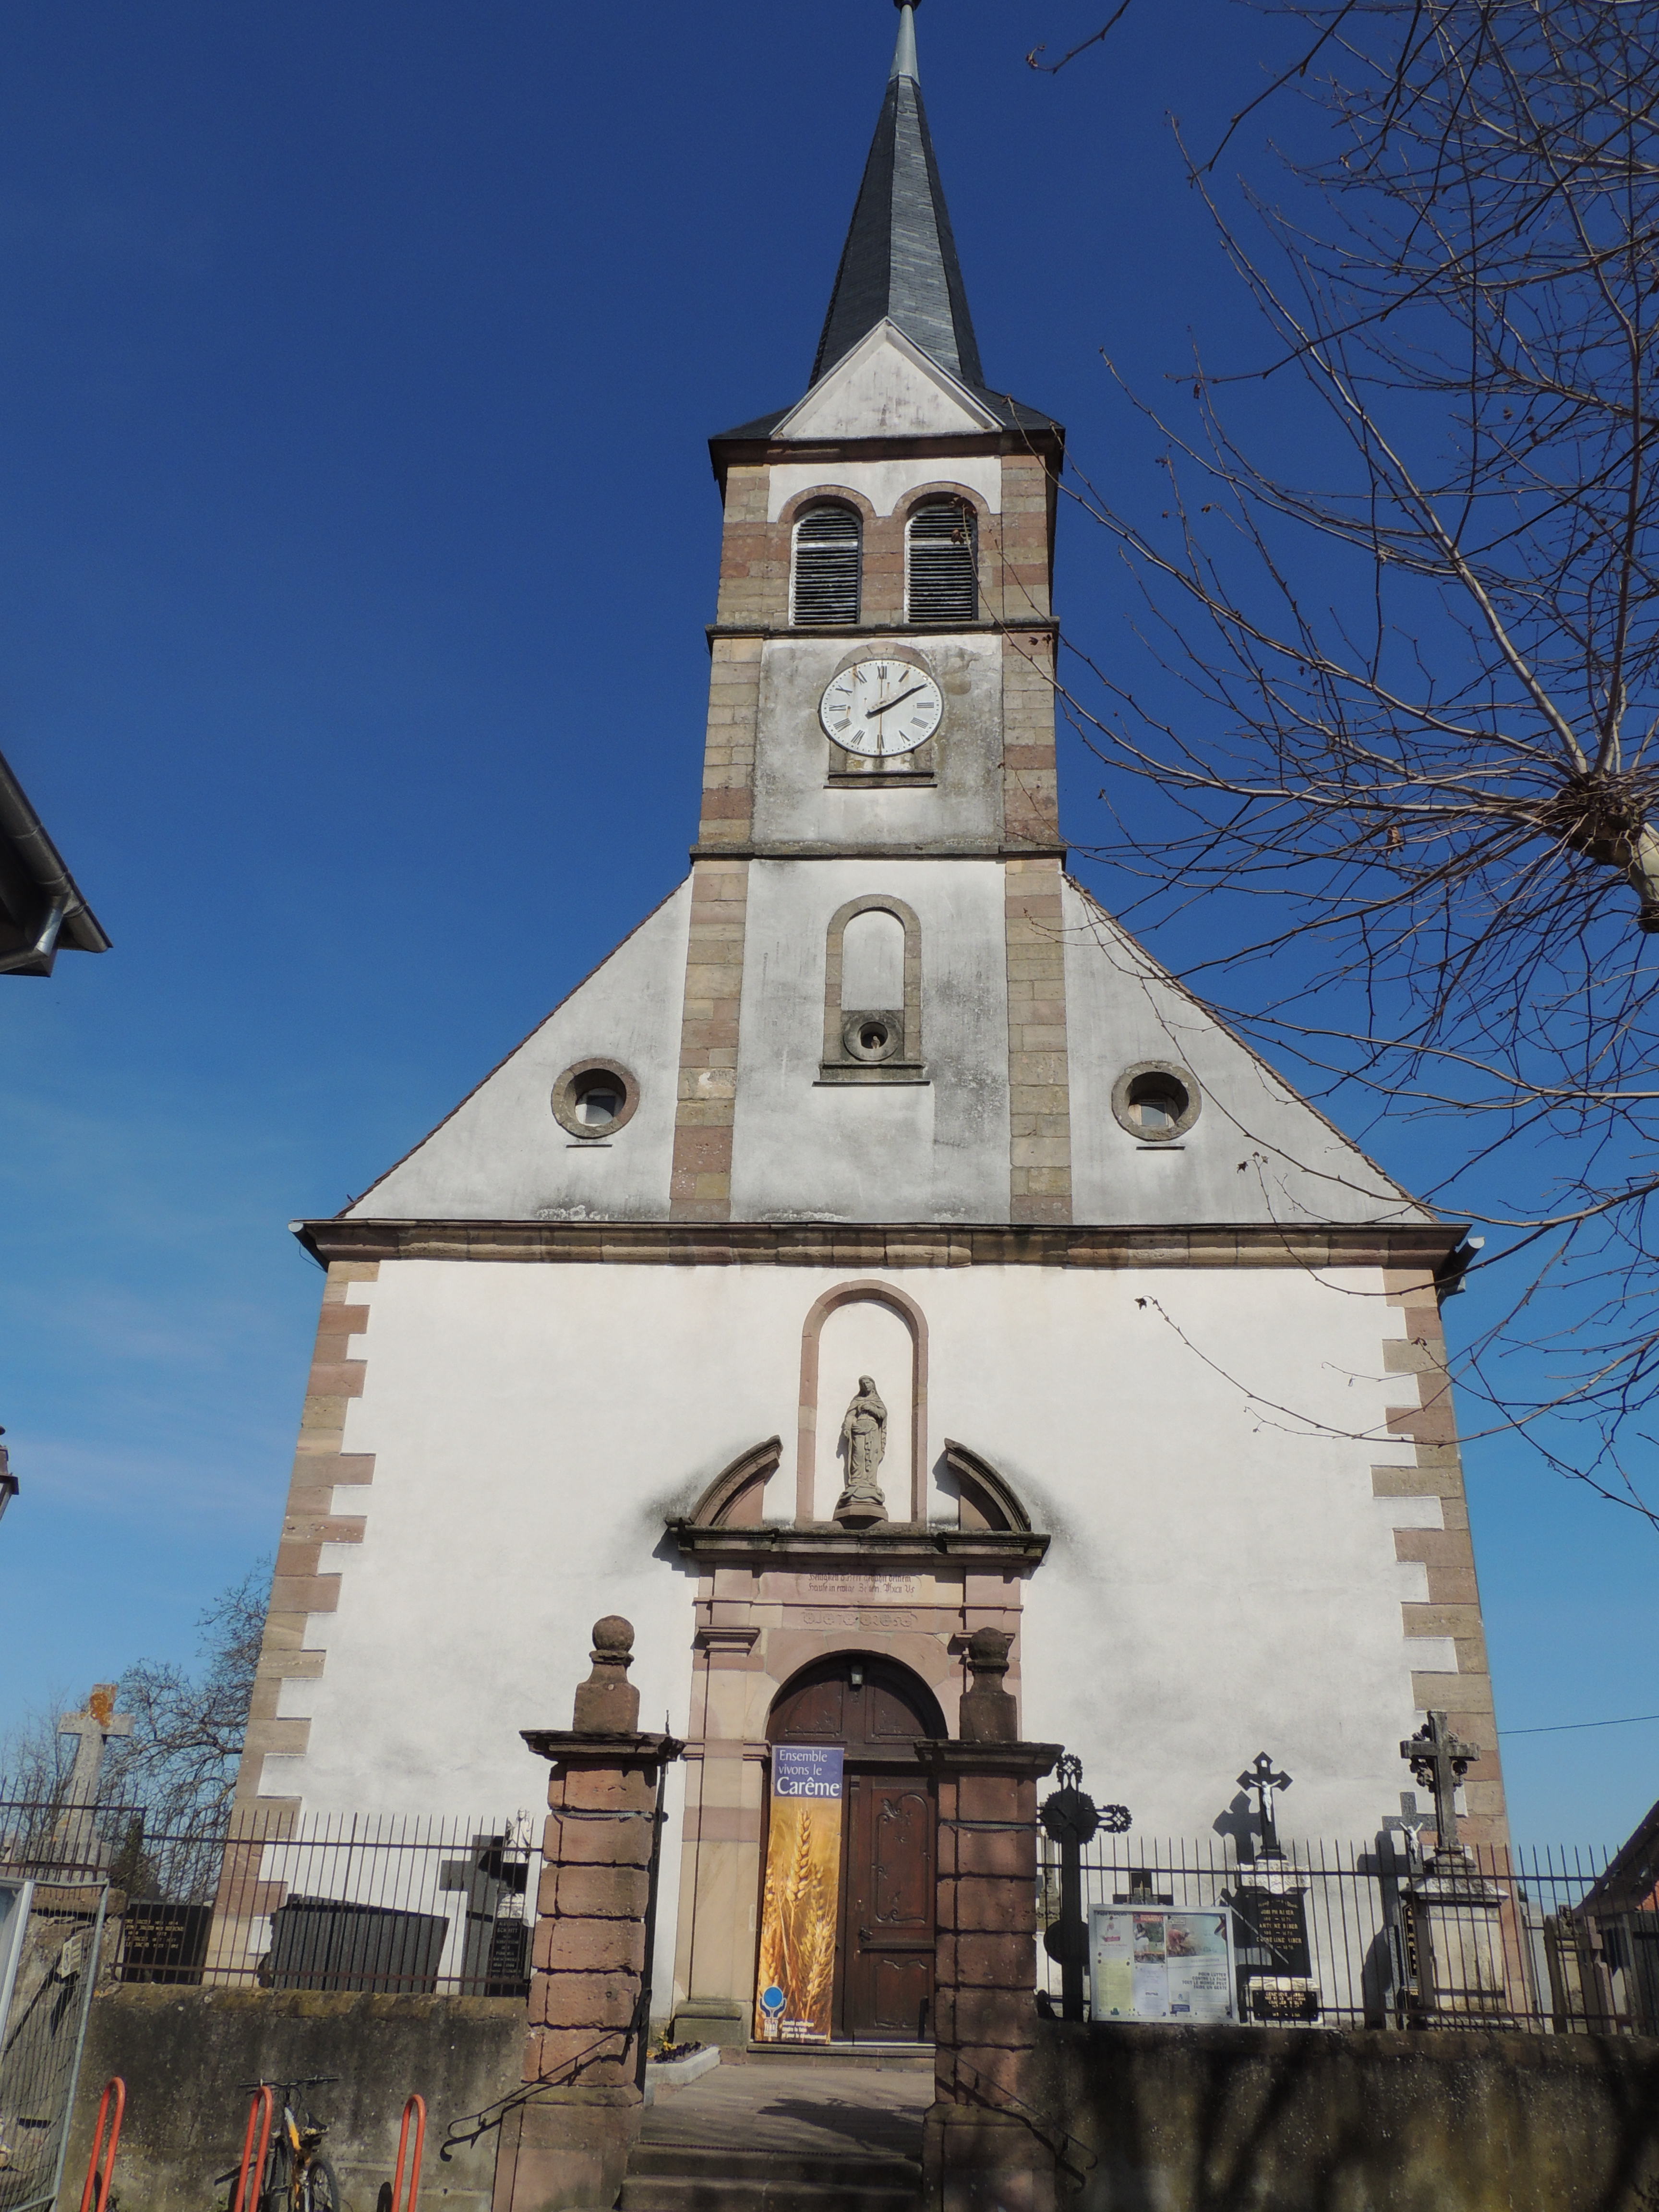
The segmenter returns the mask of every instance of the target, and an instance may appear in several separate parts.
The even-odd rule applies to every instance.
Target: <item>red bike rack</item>
[[[403,2113],[396,2170],[389,2212],[416,2212],[426,2120],[426,2108],[423,2098],[417,2092],[408,2098]],[[400,2205],[411,2114],[416,2121],[415,2142],[407,2205]]]
[[[233,2212],[250,2212],[257,2203],[263,2181],[274,2115],[274,2089],[267,2083],[254,2091],[250,2108],[236,2189],[233,2201]],[[254,2154],[256,2126],[258,2131],[258,2149]],[[84,2202],[81,2212],[88,2212]]]
[[[122,2127],[126,2096],[125,2081],[120,2077],[112,2077],[106,2083],[101,2095],[80,2212],[106,2212],[116,2154]],[[106,2147],[105,2142],[106,2124],[112,2097],[113,2109]],[[101,2176],[99,2171],[100,2157],[103,2160]],[[94,2185],[96,2188],[96,2202],[94,2207]]]

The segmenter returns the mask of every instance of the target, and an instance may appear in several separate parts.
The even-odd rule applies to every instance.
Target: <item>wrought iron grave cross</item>
[[[1081,1849],[1103,1827],[1112,1835],[1127,1832],[1133,1821],[1127,1808],[1112,1803],[1100,1809],[1080,1788],[1082,1765],[1077,1755],[1066,1753],[1060,1758],[1055,1769],[1061,1786],[1045,1799],[1038,1812],[1044,1832],[1060,1846],[1061,1905],[1058,1919],[1044,1932],[1044,1949],[1061,1965],[1062,2017],[1080,2021],[1084,2016],[1084,1985],[1088,1960],[1088,1929],[1082,1912]]]
[[[1240,1788],[1257,1793],[1261,1845],[1259,1858],[1275,1861],[1285,1856],[1277,1836],[1273,1800],[1274,1794],[1291,1788],[1293,1778],[1285,1771],[1275,1771],[1273,1759],[1263,1751],[1237,1778]]]
[[[1462,1851],[1455,1792],[1468,1765],[1479,1760],[1479,1747],[1459,1740],[1451,1730],[1444,1711],[1431,1711],[1425,1729],[1401,1744],[1401,1756],[1410,1763],[1414,1780],[1434,1794],[1437,1855]]]

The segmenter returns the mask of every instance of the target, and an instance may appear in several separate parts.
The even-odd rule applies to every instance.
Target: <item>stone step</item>
[[[920,2161],[894,2153],[745,2150],[725,2145],[691,2145],[658,2141],[642,2141],[635,2143],[629,2161],[629,2178],[712,2174],[736,2180],[773,2180],[915,2190],[921,2183]]]
[[[726,2048],[723,2063],[809,2065],[818,2068],[853,2067],[933,2073],[936,2066],[934,2045],[912,2043],[856,2043],[805,2045],[751,2041],[745,2045]]]
[[[917,2161],[894,2155],[742,2151],[736,2148],[641,2142],[635,2147],[619,2202],[619,2212],[917,2212],[921,2171]]]
[[[713,2172],[627,2178],[618,2201],[618,2212],[917,2212],[921,2187],[873,2187],[848,2182],[823,2183],[775,2177],[765,2179],[732,2179]]]

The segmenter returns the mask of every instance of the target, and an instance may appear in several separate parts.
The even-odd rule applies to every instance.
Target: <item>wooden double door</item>
[[[844,1753],[842,1860],[834,2015],[836,2036],[850,2040],[920,2041],[931,2037],[936,1914],[936,1805],[933,1786],[915,1759],[915,1741],[945,1735],[942,1716],[926,1686],[909,1670],[875,1656],[836,1655],[806,1669],[781,1691],[769,1721],[769,1739],[778,1742],[839,1745]]]

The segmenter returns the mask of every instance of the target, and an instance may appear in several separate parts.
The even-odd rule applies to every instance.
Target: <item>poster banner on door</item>
[[[1224,1909],[1196,1911],[1095,1907],[1091,1911],[1091,2010],[1094,2020],[1224,2021],[1234,2017],[1234,1978],[1230,1914]]]
[[[844,1754],[842,1747],[778,1745],[773,1747],[770,1811],[759,1954],[755,2033],[760,2041],[827,2042],[830,2037],[842,1850]]]

